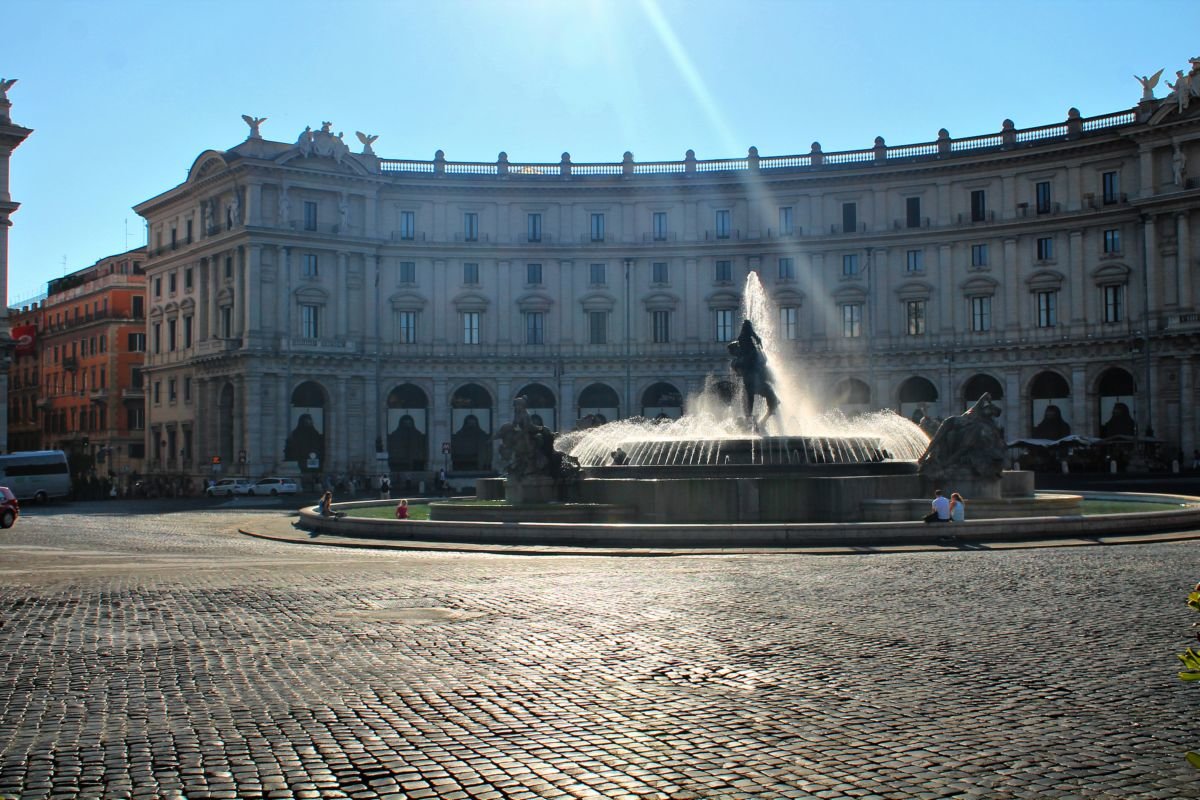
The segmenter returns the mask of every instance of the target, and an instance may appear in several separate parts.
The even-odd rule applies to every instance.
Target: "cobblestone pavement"
[[[249,539],[235,533],[235,524],[272,512],[210,507],[173,512],[169,504],[78,504],[30,510],[14,529],[0,533],[0,797],[41,798],[640,798],[1200,798],[1200,779],[1182,754],[1200,746],[1200,691],[1177,680],[1174,653],[1186,646],[1193,617],[1183,597],[1200,575],[1200,542],[997,552],[905,553],[864,556],[722,556],[660,559],[508,556],[345,551]]]

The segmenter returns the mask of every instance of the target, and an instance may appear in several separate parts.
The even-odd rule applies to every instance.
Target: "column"
[[[247,262],[243,271],[241,285],[241,293],[244,300],[243,305],[244,318],[242,324],[243,335],[244,339],[260,333],[260,294],[257,290],[257,284],[261,275],[261,255],[262,247],[258,245],[250,245]]]
[[[290,296],[292,274],[291,247],[282,247],[282,262],[279,266],[279,277],[276,298],[276,313],[277,325],[281,338],[289,339],[295,336],[291,327],[290,302]]]
[[[442,455],[442,445],[450,443],[450,403],[447,380],[443,377],[434,377],[428,419],[430,458],[429,467],[432,474],[448,464],[448,456]]]
[[[1079,435],[1093,435],[1099,433],[1099,421],[1090,420],[1088,412],[1089,404],[1088,390],[1086,378],[1086,367],[1082,365],[1075,365],[1071,371],[1071,418],[1068,420],[1071,426],[1072,433]]]
[[[884,343],[891,337],[891,318],[894,308],[892,300],[891,281],[892,270],[887,248],[876,248],[871,255],[872,261],[868,276],[870,291],[868,299],[868,311],[872,316],[873,322],[869,334],[874,340]]]
[[[812,309],[812,334],[814,338],[825,338],[836,314],[840,313],[826,289],[823,272],[824,268],[824,253],[812,253],[810,259],[810,267],[803,287]]]
[[[1143,228],[1145,239],[1145,262],[1142,266],[1142,272],[1144,276],[1144,292],[1143,303],[1139,304],[1137,316],[1142,317],[1145,335],[1148,337],[1151,331],[1150,320],[1143,317],[1143,312],[1147,309],[1152,309],[1158,306],[1156,298],[1157,293],[1156,278],[1160,268],[1159,259],[1159,250],[1156,227],[1156,218],[1148,214],[1143,224]],[[1131,318],[1134,318],[1134,307],[1131,302],[1127,310]],[[1129,297],[1132,302],[1134,296],[1133,286],[1130,286]],[[1136,270],[1130,277],[1131,282],[1136,280]],[[1144,423],[1139,419],[1140,425]]]
[[[244,226],[259,226],[262,224],[261,213],[262,204],[261,199],[262,185],[259,183],[249,183],[245,189],[245,197]]]
[[[1085,325],[1086,320],[1086,297],[1090,287],[1084,268],[1084,252],[1082,231],[1078,230],[1069,231],[1068,257],[1069,261],[1070,313],[1070,319],[1072,327]]]
[[[1176,215],[1177,261],[1178,287],[1177,300],[1180,311],[1190,310],[1193,306],[1192,262],[1191,245],[1189,234],[1189,211],[1183,210]]]
[[[685,258],[682,263],[682,277],[668,274],[672,284],[682,286],[683,303],[681,308],[677,307],[675,314],[680,318],[674,323],[679,326],[678,331],[672,332],[673,337],[678,336],[682,341],[695,342],[700,340],[699,316],[704,310],[700,294],[699,263],[696,258]],[[669,270],[680,266],[678,262],[669,263]]]
[[[235,252],[235,281],[234,286],[235,304],[233,326],[235,336],[244,337],[247,331],[247,324],[249,313],[249,295],[247,291],[249,280],[247,265],[247,255],[244,247],[238,247]]]
[[[582,292],[576,292],[574,288],[574,269],[572,260],[560,260],[558,271],[558,307],[552,317],[552,322],[548,323],[547,342],[553,341],[560,355],[564,346],[575,343],[578,326],[570,323],[582,312],[573,305]],[[608,279],[611,287],[612,279],[610,261]],[[553,330],[553,339],[549,338]],[[586,335],[583,341],[587,341]]]
[[[954,318],[955,285],[952,266],[953,260],[953,250],[951,245],[941,244],[938,249],[937,284],[939,288],[937,299],[939,311],[939,322],[938,331],[939,337],[947,337],[952,338],[956,328],[956,322]]]
[[[211,279],[208,286],[208,306],[209,328],[214,338],[223,335],[220,328],[218,296],[223,266],[222,259],[222,253],[216,252],[210,260],[210,271]]]
[[[1024,435],[1031,430],[1031,423],[1025,418],[1024,409],[1028,406],[1021,394],[1020,370],[1007,370],[1004,374],[1004,393],[1003,414],[1001,421],[1005,429],[1006,436],[1010,440]]]
[[[514,279],[511,261],[507,260],[499,260],[497,264],[496,274],[498,291],[495,312],[498,324],[497,337],[497,342],[502,345],[512,344],[513,339],[513,320],[520,317],[516,311],[513,286]],[[516,341],[520,342],[524,340],[518,336]]]
[[[1003,290],[1005,297],[1005,337],[1014,339],[1019,338],[1022,325],[1021,318],[1021,286],[1020,273],[1017,254],[1017,238],[1010,237],[1003,240],[1003,263],[1000,274],[1004,276]]]
[[[326,449],[326,457],[328,464],[322,464],[322,471],[333,469],[342,470],[349,464],[350,452],[349,440],[350,436],[348,394],[347,388],[348,380],[345,376],[338,376],[336,380],[335,393],[336,401],[333,413],[335,421],[335,447],[330,450],[327,430]]]
[[[196,312],[197,328],[196,334],[197,342],[204,342],[210,337],[212,328],[210,324],[211,310],[211,287],[212,279],[210,263],[210,259],[205,258],[200,260],[198,267],[197,308]]]
[[[432,267],[432,301],[427,308],[431,318],[429,323],[434,345],[444,345],[448,341],[455,341],[453,334],[454,326],[457,321],[457,314],[455,309],[450,306],[447,287],[447,262],[442,259],[434,259]]]
[[[335,285],[336,320],[335,329],[337,338],[344,341],[348,335],[348,325],[349,307],[348,298],[350,291],[348,276],[348,254],[344,251],[336,251],[336,272]]]

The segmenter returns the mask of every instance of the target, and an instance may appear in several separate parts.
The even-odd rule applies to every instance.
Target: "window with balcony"
[[[971,219],[974,222],[986,221],[986,194],[985,190],[975,190],[970,193]]]
[[[1119,174],[1115,171],[1111,171],[1102,173],[1102,198],[1104,204],[1114,204],[1118,202],[1120,197],[1119,180]]]
[[[416,282],[416,275],[415,262],[409,261],[399,262],[399,283],[411,284]]]
[[[926,330],[926,300],[910,300],[905,302],[906,312],[906,331],[909,336],[920,336],[925,334]]]
[[[991,330],[992,297],[988,296],[979,296],[970,298],[971,322],[971,330],[974,332],[986,332]]]
[[[1035,190],[1036,202],[1036,213],[1041,214],[1046,214],[1050,213],[1052,209],[1051,196],[1051,185],[1049,181],[1036,182]]]
[[[479,233],[478,214],[475,212],[464,212],[463,219],[463,235],[464,241],[471,242],[478,241]]]
[[[313,304],[301,304],[300,309],[301,337],[311,339],[315,339],[319,338],[321,334],[320,321],[320,306]]]
[[[592,242],[603,242],[605,239],[605,217],[604,213],[592,213],[590,216],[590,237]]]
[[[917,228],[921,227],[921,197],[908,197],[906,200],[906,228]]]
[[[857,206],[857,202],[844,202],[841,207],[842,215],[842,233],[853,233],[858,231]]]
[[[863,303],[847,303],[841,305],[843,328],[843,338],[860,338],[862,334]]]
[[[668,217],[667,212],[653,212],[652,219],[652,223],[653,237],[655,241],[666,241],[668,237]]]
[[[588,313],[589,343],[593,345],[602,345],[607,344],[608,338],[608,326],[609,312],[605,311],[593,311]]]
[[[731,231],[731,211],[722,209],[715,212],[715,234],[717,239],[726,239],[730,237]]]
[[[670,336],[671,324],[671,311],[667,310],[654,310],[652,314],[653,342],[657,343],[669,343],[671,340]]]
[[[1036,292],[1037,314],[1037,326],[1043,328],[1050,328],[1057,326],[1057,308],[1058,290],[1048,290]]]
[[[793,207],[791,206],[784,206],[778,208],[779,224],[779,234],[782,236],[791,236],[795,233]]]
[[[463,344],[478,345],[480,342],[480,322],[481,312],[463,312],[462,316],[463,326]]]
[[[591,263],[589,266],[589,284],[592,286],[602,286],[606,285],[606,264],[602,263]]]
[[[789,340],[795,340],[799,338],[798,321],[798,307],[784,306],[779,309],[780,329],[784,339]]]
[[[542,217],[541,213],[527,213],[527,241],[532,242],[538,242],[542,241]]]
[[[398,339],[401,344],[414,344],[417,340],[417,312],[409,310],[397,312],[397,319]]]
[[[308,201],[304,201],[304,230],[311,231],[316,231],[318,226],[318,206],[316,202]]]
[[[734,336],[734,311],[731,309],[717,309],[715,312],[715,340],[719,342],[727,342],[732,340]]]
[[[539,345],[544,344],[544,334],[545,314],[542,312],[524,312],[525,334],[525,343],[528,345]]]
[[[400,239],[406,241],[410,241],[415,239],[415,212],[411,211],[400,211]]]

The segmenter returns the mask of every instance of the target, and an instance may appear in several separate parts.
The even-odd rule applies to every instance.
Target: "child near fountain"
[[[395,515],[396,519],[401,520],[408,519],[408,503],[407,499],[401,499],[395,511]]]

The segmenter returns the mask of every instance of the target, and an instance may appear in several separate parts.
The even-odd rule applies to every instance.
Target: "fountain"
[[[804,379],[781,350],[774,328],[775,313],[756,274],[749,274],[743,296],[744,325],[737,339],[729,345],[735,382],[710,375],[703,391],[688,399],[686,415],[674,420],[627,419],[559,436],[555,446],[580,467],[574,480],[558,482],[556,497],[566,505],[549,509],[524,508],[520,514],[503,513],[503,518],[528,520],[629,521],[652,523],[770,523],[853,522],[868,519],[914,519],[913,502],[927,505],[935,477],[939,481],[955,468],[940,460],[943,472],[923,479],[919,461],[926,452],[930,439],[916,424],[888,410],[848,418],[839,412],[816,413],[803,389]],[[504,479],[485,479],[476,484],[479,499],[518,501],[527,496],[530,479],[522,462]],[[1032,495],[1032,480],[1002,479],[998,468],[994,477],[971,476],[969,497],[984,496],[1001,501],[1004,495]],[[432,519],[463,519],[450,504],[434,504]],[[481,514],[477,507],[470,518],[495,518],[495,510]]]

